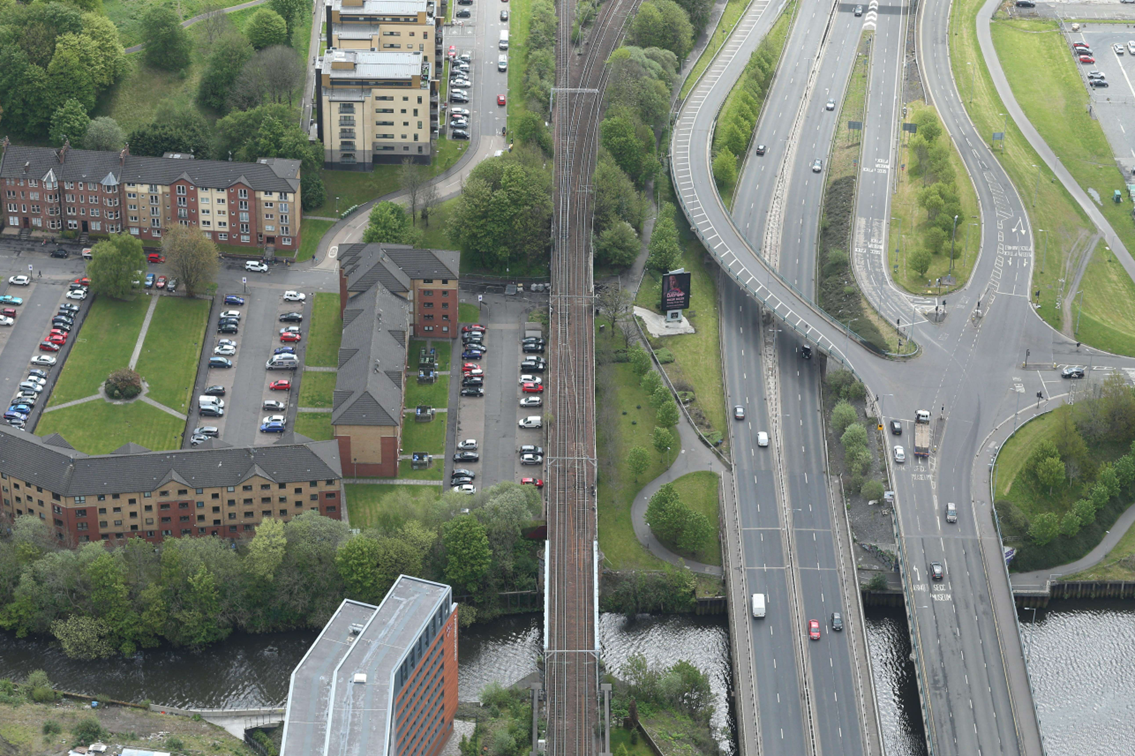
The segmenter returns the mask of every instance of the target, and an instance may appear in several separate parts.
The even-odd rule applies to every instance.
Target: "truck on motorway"
[[[927,410],[917,410],[914,427],[915,431],[914,452],[915,456],[922,457],[927,457],[929,454],[930,442],[930,412]]]

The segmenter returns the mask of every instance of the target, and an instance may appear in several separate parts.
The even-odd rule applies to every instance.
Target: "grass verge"
[[[1135,527],[1131,527],[1124,535],[1112,550],[1105,557],[1100,563],[1091,569],[1061,578],[1066,581],[1130,581],[1135,580]]]
[[[184,414],[189,405],[204,341],[210,306],[209,300],[163,296],[159,298],[146,335],[136,368],[149,386],[148,397]]]
[[[114,300],[106,297],[96,297],[80,329],[52,394],[49,407],[96,394],[100,386],[111,372],[128,365],[150,302],[149,297],[138,297],[131,301]]]
[[[448,404],[450,378],[445,376],[438,378],[436,382],[431,384],[419,384],[416,378],[416,374],[408,374],[405,379],[405,407],[416,407],[420,405],[426,405],[436,408],[445,408]]]
[[[691,554],[678,553],[705,564],[721,566],[722,560],[720,538],[715,536],[719,533],[719,478],[717,474],[707,471],[685,474],[672,482],[681,501],[695,511],[705,515],[709,520],[715,535],[703,549]]]
[[[441,481],[443,479],[444,467],[444,459],[439,458],[434,461],[433,467],[425,469],[413,469],[411,460],[400,460],[399,464],[398,477],[402,479],[431,480]]]
[[[296,258],[296,262],[303,262],[313,258],[324,235],[335,225],[335,221],[322,220],[313,218],[302,218],[301,223],[301,243]]]
[[[309,333],[305,356],[305,365],[319,367],[337,367],[342,333],[342,321],[339,309],[339,295],[334,293],[316,293],[313,303],[311,329]]]
[[[97,399],[86,403],[44,413],[36,426],[37,435],[44,436],[59,432],[75,449],[91,455],[108,454],[126,443],[133,442],[152,450],[180,449],[184,422],[162,410],[140,401],[120,406]]]
[[[437,370],[442,371],[450,370],[452,344],[449,340],[437,339],[411,339],[408,349],[408,358],[410,366],[415,366],[419,357],[422,348],[434,348],[437,360]]]
[[[509,61],[507,77],[508,91],[506,125],[515,124],[527,111],[525,103],[525,84],[529,47],[528,43],[531,14],[531,0],[512,0],[509,21]]]
[[[365,529],[377,527],[387,531],[395,530],[410,520],[426,520],[426,510],[441,493],[441,487],[416,485],[378,484],[344,484],[350,525],[355,528]]]
[[[476,304],[463,303],[459,303],[459,322],[463,324],[476,323],[480,321],[480,309]]]
[[[751,0],[728,0],[725,8],[716,27],[713,31],[706,47],[690,71],[679,93],[679,100],[683,100],[692,88],[697,79],[708,66],[732,31]]]
[[[1120,264],[1113,252],[1100,241],[1097,245],[1081,280],[1079,290],[1070,294],[1064,306],[1070,310],[1065,313],[1077,339],[1114,354],[1135,355],[1135,283]],[[1083,292],[1082,296],[1075,296],[1079,292]]]
[[[295,419],[294,429],[296,433],[304,435],[316,441],[333,440],[333,428],[331,422],[332,414],[324,412],[298,412]]]
[[[892,267],[894,281],[905,290],[915,294],[937,294],[937,288],[930,292],[924,282],[945,276],[950,270],[950,255],[932,254],[930,265],[924,275],[908,267],[911,251],[927,248],[926,235],[931,227],[924,210],[918,206],[918,192],[926,185],[922,177],[915,175],[916,157],[903,139],[898,162],[908,167],[899,174],[897,192],[892,201],[889,240],[901,240],[888,250],[888,259]],[[958,194],[962,210],[957,228],[953,274],[957,282],[954,286],[941,288],[943,294],[961,287],[968,281],[977,259],[981,241],[979,207],[973,184],[952,140],[948,144],[950,164],[954,177],[953,185]],[[937,115],[935,108],[920,101],[908,102],[908,121],[915,121],[919,111],[930,109]],[[939,140],[950,140],[944,132]]]
[[[606,566],[612,569],[662,569],[663,562],[649,553],[640,543],[634,533],[630,506],[644,485],[664,472],[681,451],[672,447],[666,461],[651,445],[650,436],[655,426],[655,412],[629,363],[613,363],[614,350],[622,348],[622,337],[606,332],[600,332],[595,335],[598,360],[596,382],[597,404],[597,446],[600,463],[598,481],[598,509],[600,546],[604,555]],[[648,450],[649,467],[636,478],[627,462],[628,451],[639,444]],[[674,443],[680,444],[675,432]]]
[[[433,420],[429,422],[417,422],[412,414],[403,415],[402,448],[407,455],[416,452],[424,452],[436,455],[443,455],[445,451],[445,445],[447,418],[446,414],[436,414]]]
[[[307,408],[331,408],[337,373],[332,372],[312,371],[305,371],[302,376],[299,400],[299,406]]]

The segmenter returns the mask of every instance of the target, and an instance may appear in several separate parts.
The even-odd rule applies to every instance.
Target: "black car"
[[[220,417],[224,415],[224,410],[218,407],[210,405],[204,405],[199,407],[198,411],[200,416],[215,417]]]
[[[831,616],[831,629],[834,631],[839,632],[844,629],[844,623],[840,612],[833,612]]]
[[[239,329],[237,324],[233,323],[223,323],[218,325],[217,332],[223,334],[237,334]]]
[[[63,324],[69,326],[69,327],[74,325],[74,321],[72,318],[60,315],[52,318],[52,324],[54,325]]]
[[[1089,79],[1089,85],[1093,88],[1106,88],[1110,86],[1107,81],[1100,79]]]
[[[544,345],[532,343],[527,344],[522,344],[522,352],[532,354],[535,353],[544,353],[545,349]]]
[[[473,478],[465,476],[455,476],[451,478],[450,483],[451,487],[465,484],[469,484],[473,483]]]
[[[543,360],[538,362],[529,360],[526,360],[520,364],[521,369],[526,372],[541,373],[546,372],[546,364]]]
[[[939,562],[932,562],[930,565],[930,573],[933,580],[942,580],[944,576],[944,570],[942,566]]]
[[[288,312],[280,315],[278,320],[281,322],[302,322],[303,318],[303,314],[299,312]]]
[[[468,131],[461,129],[452,129],[450,136],[453,139],[465,140],[469,140],[470,138]]]
[[[484,397],[484,389],[480,387],[465,387],[460,390],[460,395],[463,397]]]
[[[475,462],[479,461],[479,454],[474,451],[463,451],[453,454],[453,461],[458,462]]]
[[[800,354],[803,359],[811,359],[812,355],[812,348],[808,345],[802,345],[800,349]]]
[[[1062,378],[1081,379],[1085,376],[1085,371],[1083,367],[1075,366],[1064,367],[1061,374]]]
[[[762,144],[758,144],[755,149],[755,154],[759,156],[763,156],[766,152],[766,146]]]
[[[471,18],[471,12],[467,9],[461,9],[456,12],[455,15],[456,18]]]
[[[462,387],[479,387],[484,385],[484,379],[480,376],[469,376],[462,379]]]
[[[209,396],[226,396],[226,387],[219,385],[208,386],[204,391],[203,394]]]
[[[1016,6],[1022,8],[1035,8],[1036,4],[1033,0],[1016,0]]]
[[[52,324],[53,329],[65,332],[70,333],[72,329],[72,324],[68,323],[64,321],[53,321]]]
[[[890,423],[891,429],[892,434],[898,436],[902,436],[902,425],[900,421],[896,420],[892,420]]]
[[[71,282],[69,285],[69,291],[84,290],[88,288],[82,284],[77,282]]]
[[[51,253],[51,257],[56,258],[61,258],[65,259],[69,257],[69,253],[66,249],[60,248],[55,248]]]
[[[69,303],[64,303],[59,306],[59,313],[75,313],[79,312],[80,306]]]
[[[456,468],[452,471],[451,476],[456,477],[467,477],[471,479],[475,479],[476,475],[473,471],[466,469]]]
[[[464,94],[456,92],[451,92],[449,98],[451,102],[464,104],[469,102],[468,96]]]
[[[525,337],[522,341],[523,344],[527,344],[536,343],[542,345],[546,345],[546,340],[541,337]]]
[[[457,5],[469,6],[473,5],[473,0],[457,0]]]

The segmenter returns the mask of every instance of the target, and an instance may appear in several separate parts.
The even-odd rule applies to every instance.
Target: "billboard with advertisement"
[[[688,309],[690,302],[691,274],[682,270],[663,274],[661,298],[661,308],[664,312]]]

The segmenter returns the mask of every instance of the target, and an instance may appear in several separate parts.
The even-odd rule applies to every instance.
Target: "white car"
[[[234,356],[237,350],[235,346],[225,345],[219,345],[214,348],[213,354],[217,356]]]
[[[470,484],[464,484],[460,485],[454,486],[450,489],[454,492],[460,493],[468,495],[473,495],[477,493],[477,488]]]
[[[299,326],[289,326],[284,328],[280,329],[279,333],[282,335],[286,333],[294,333],[298,334],[302,332]]]
[[[57,364],[57,360],[55,357],[48,355],[38,355],[30,359],[30,364],[40,366],[53,366]]]
[[[262,261],[250,260],[245,263],[245,271],[267,273],[270,267]]]
[[[534,415],[523,418],[518,421],[518,426],[523,429],[538,429],[542,427],[542,416],[538,415]]]
[[[538,396],[526,396],[520,399],[519,404],[522,407],[538,407],[542,406],[542,397]]]
[[[1120,43],[1114,43],[1113,46],[1113,50],[1116,55],[1122,55],[1126,52],[1124,46]]]
[[[296,291],[290,290],[283,293],[283,301],[292,302],[303,302],[306,298],[306,294]]]
[[[26,286],[30,285],[31,280],[29,276],[25,275],[16,275],[9,278],[9,284],[19,286]]]
[[[46,380],[40,376],[34,375],[30,375],[25,378],[24,382],[33,383],[42,386],[46,385]]]
[[[284,402],[277,400],[265,400],[261,409],[268,410],[282,411],[286,409],[286,406]]]
[[[834,99],[829,99],[826,104],[825,109],[828,111],[833,111],[835,108],[835,103]]]
[[[218,340],[217,346],[230,346],[234,348],[238,345],[236,342],[230,339],[225,339],[223,338]]]
[[[286,416],[277,414],[267,416],[262,419],[262,425],[266,425],[276,423],[282,424],[286,424]]]
[[[0,326],[11,326],[14,324],[14,320],[10,317],[0,316]]]
[[[467,109],[458,107],[454,107],[449,109],[450,114],[456,116],[469,116],[471,112]]]
[[[231,318],[239,320],[241,316],[241,312],[236,310],[225,310],[218,315],[219,319]]]
[[[541,377],[529,374],[521,374],[519,378],[518,385],[521,385],[525,383],[529,383],[542,384],[542,379]]]
[[[1135,40],[1130,40],[1127,44],[1128,51],[1135,56]]]
[[[812,166],[812,172],[816,173],[820,173],[822,170],[822,159],[816,159]]]
[[[463,451],[476,451],[478,447],[478,442],[474,439],[467,439],[460,441],[457,445],[457,449]]]
[[[84,301],[87,297],[87,289],[76,289],[76,290],[67,291],[66,298],[73,300]]]
[[[768,433],[764,431],[760,431],[757,435],[757,443],[759,447],[767,447],[769,444],[769,438]]]
[[[904,449],[902,445],[897,445],[893,447],[894,462],[899,463],[904,463],[906,458]]]

